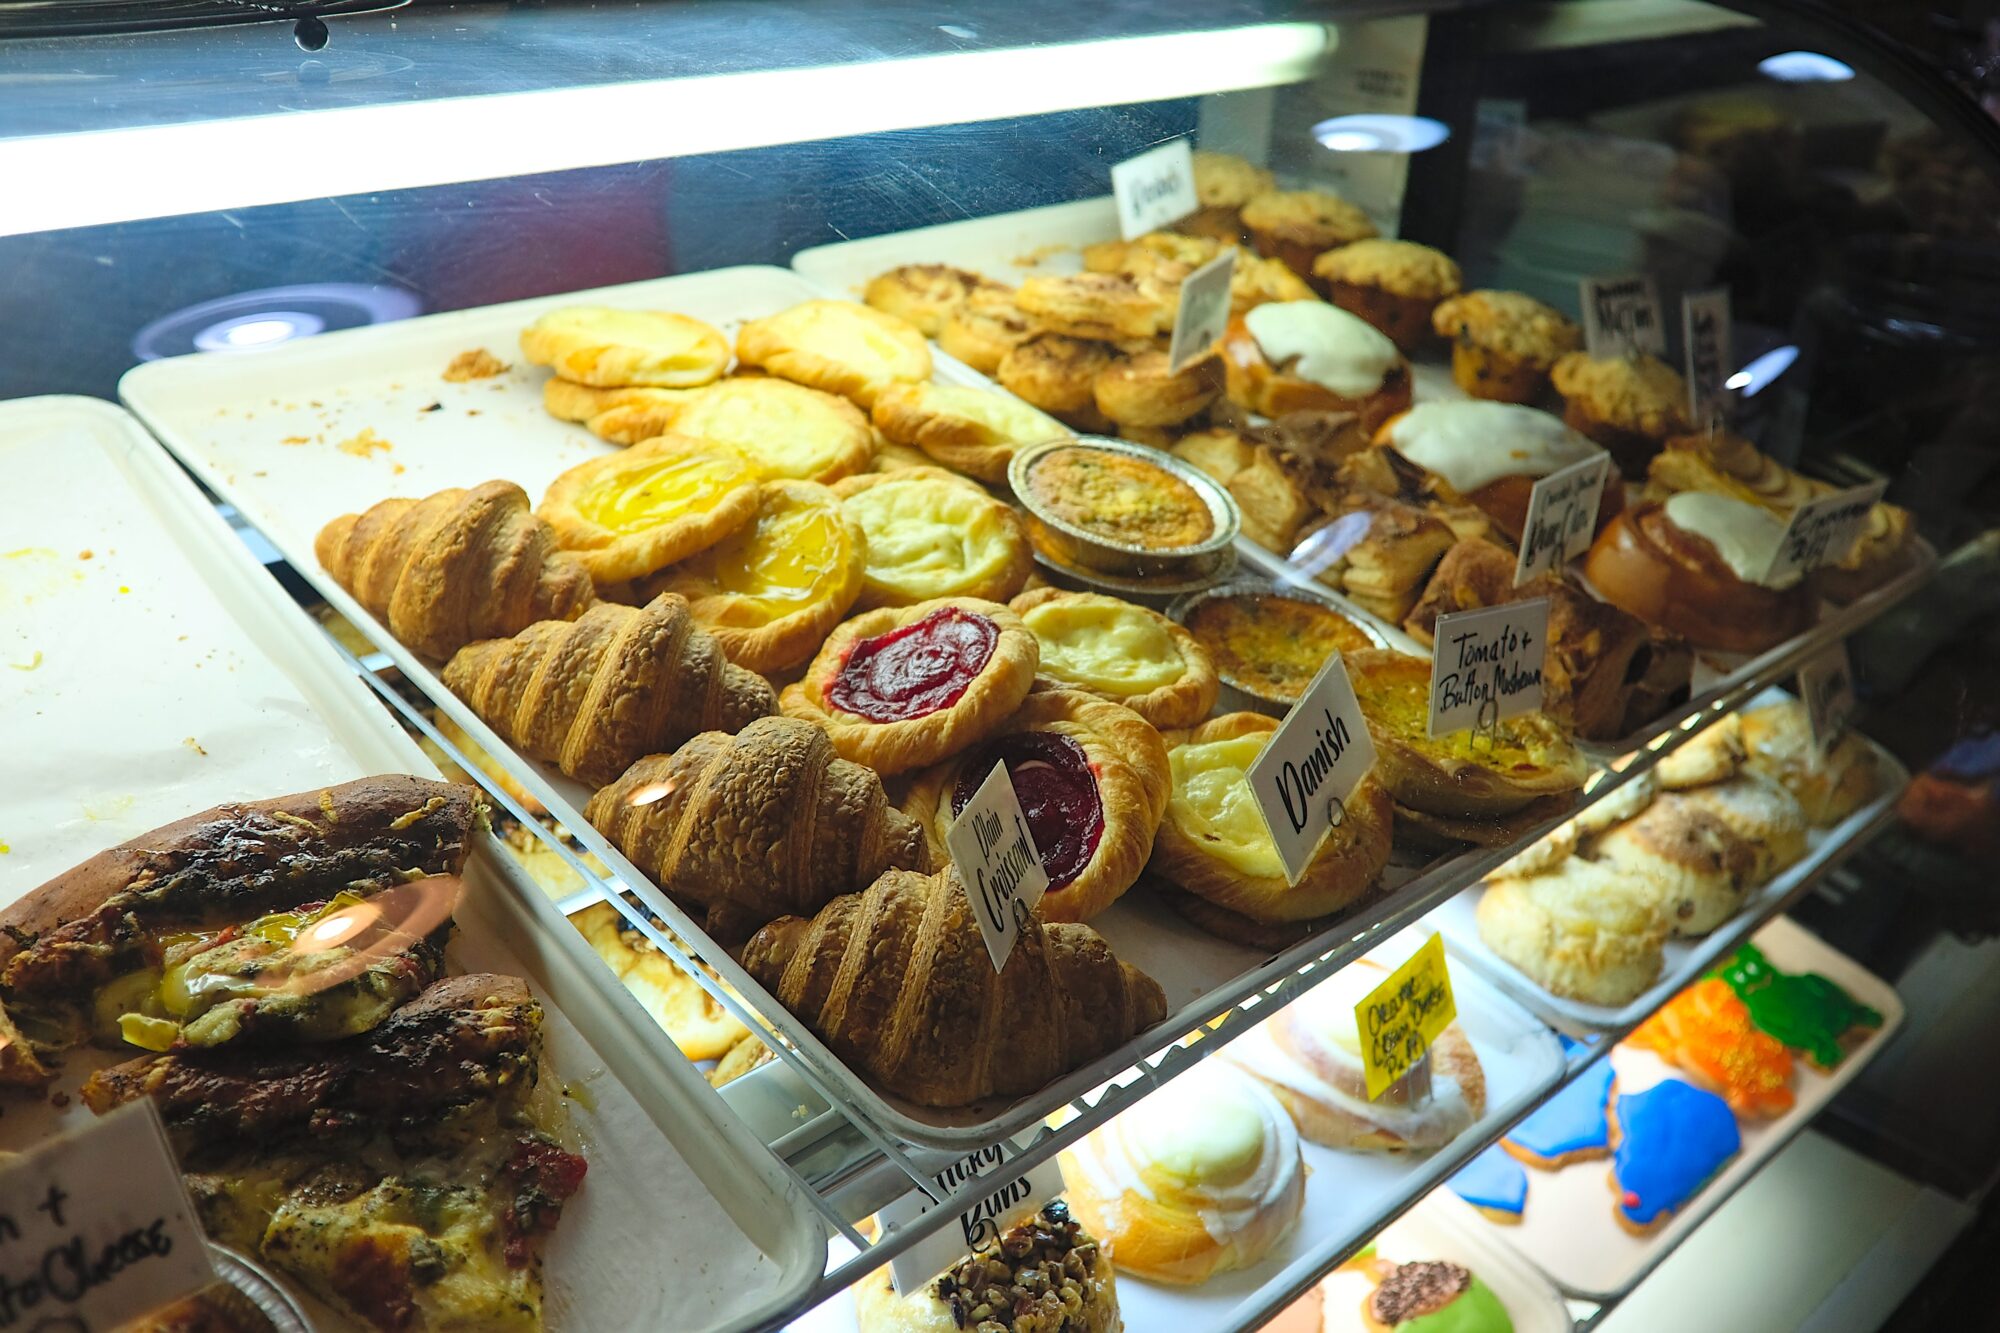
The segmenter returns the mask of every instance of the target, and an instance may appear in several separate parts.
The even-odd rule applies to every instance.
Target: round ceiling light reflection
[[[1405,115],[1369,113],[1338,116],[1315,124],[1311,133],[1323,147],[1336,152],[1370,152],[1415,153],[1438,146],[1451,137],[1449,127],[1436,119]]]
[[[318,333],[325,329],[326,321],[318,315],[299,311],[269,311],[219,321],[195,332],[193,338],[195,347],[204,351],[239,351],[263,347]]]
[[[244,291],[182,307],[150,322],[133,337],[132,351],[143,362],[195,352],[239,353],[260,350],[319,333],[409,318],[422,313],[422,304],[414,292],[381,284],[305,283]]]
[[[1853,68],[1838,60],[1820,53],[1805,51],[1790,51],[1773,55],[1759,62],[1757,69],[1767,77],[1784,82],[1839,82],[1853,79],[1855,75]]]

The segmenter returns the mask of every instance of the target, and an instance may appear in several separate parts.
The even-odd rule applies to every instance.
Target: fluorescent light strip
[[[1312,75],[1336,45],[1331,25],[1285,22],[1230,30],[1109,39],[1002,51],[957,53],[843,65],[467,97],[0,141],[0,235],[411,188],[1092,107],[1121,105],[1299,82]]]

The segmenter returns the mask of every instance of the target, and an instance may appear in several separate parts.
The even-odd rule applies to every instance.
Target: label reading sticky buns
[[[1542,708],[1549,602],[1546,597],[1440,616],[1435,626],[1427,735],[1436,738],[1460,731],[1492,728],[1506,719]]]
[[[1524,521],[1514,583],[1517,587],[1582,555],[1591,545],[1603,492],[1609,474],[1610,454],[1602,452],[1547,475],[1534,483]]]
[[[1249,786],[1283,865],[1288,883],[1296,884],[1311,863],[1325,835],[1345,819],[1345,802],[1376,761],[1374,745],[1340,653],[1332,653],[1246,773]]]
[[[948,851],[966,890],[977,923],[995,972],[1002,970],[1022,930],[1050,883],[1004,761],[998,761],[957,815],[946,837]]]
[[[1441,936],[1434,932],[1425,944],[1355,1007],[1368,1099],[1374,1101],[1411,1071],[1455,1018],[1455,1004]]]
[[[1123,239],[1129,242],[1146,233],[1162,229],[1196,211],[1200,204],[1194,181],[1190,141],[1182,137],[1113,165],[1110,175]]]
[[[1017,1175],[988,1198],[959,1214],[957,1227],[947,1224],[933,1232],[890,1261],[891,1284],[899,1296],[908,1296],[979,1247],[997,1241],[1006,1228],[1064,1192],[1064,1179],[1054,1156]],[[925,1164],[941,1194],[948,1198],[973,1182],[999,1174],[1020,1150],[1012,1142],[1004,1141],[955,1158]],[[913,1190],[879,1210],[876,1221],[885,1231],[907,1225],[938,1206],[921,1190]]]
[[[1231,286],[1236,250],[1229,248],[1193,272],[1181,283],[1169,354],[1170,372],[1177,374],[1189,363],[1207,353],[1224,335],[1231,310]]]

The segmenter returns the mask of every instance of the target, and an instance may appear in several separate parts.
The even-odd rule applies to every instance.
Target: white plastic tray
[[[1632,1288],[1788,1141],[1879,1052],[1903,1020],[1904,1010],[1893,988],[1785,917],[1773,919],[1753,940],[1777,967],[1790,972],[1813,971],[1823,974],[1885,1017],[1883,1025],[1849,1053],[1831,1074],[1821,1074],[1803,1060],[1796,1061],[1795,1107],[1775,1120],[1739,1120],[1743,1149],[1711,1183],[1655,1233],[1641,1237],[1627,1232],[1614,1220],[1608,1158],[1580,1162],[1551,1173],[1528,1167],[1529,1193],[1520,1222],[1496,1224],[1444,1188],[1429,1202],[1449,1209],[1463,1224],[1516,1248],[1564,1290],[1585,1300],[1612,1301]],[[1610,1055],[1618,1075],[1614,1092],[1641,1092],[1675,1071],[1655,1055],[1620,1044]]]
[[[0,730],[8,758],[0,777],[0,902],[10,901],[102,848],[220,801],[271,796],[384,771],[434,776],[437,770],[328,652],[317,630],[255,562],[189,482],[125,412],[91,398],[39,398],[0,404],[0,458],[15,498],[0,564],[0,659],[13,669],[0,670]],[[736,1328],[770,1320],[802,1298],[824,1263],[824,1232],[794,1184],[669,1045],[634,1038],[651,1021],[600,973],[586,946],[502,852],[490,847],[470,861],[450,958],[455,967],[524,975],[545,1002],[547,1050],[557,1075],[586,1092],[571,1104],[592,1170],[547,1249],[548,1315],[551,1328],[579,1330],[655,1325],[671,1310],[676,1328]],[[0,1142],[23,1145],[89,1116],[74,1099],[65,1110],[12,1098],[0,1123]],[[67,1089],[108,1057],[71,1059],[62,1086]]]
[[[1876,751],[1882,787],[1875,797],[1833,827],[1809,832],[1807,854],[1750,896],[1736,915],[1708,935],[1694,940],[1669,938],[1659,980],[1629,1003],[1618,1006],[1598,1005],[1551,994],[1486,946],[1479,934],[1476,912],[1484,887],[1475,884],[1434,911],[1429,918],[1466,962],[1492,979],[1536,1013],[1562,1029],[1579,1033],[1623,1030],[1637,1024],[1724,955],[1732,951],[1764,921],[1793,902],[1890,819],[1898,796],[1910,781],[1907,771],[1891,754],[1870,742]],[[1747,705],[1753,708],[1788,698],[1780,691],[1770,690]]]
[[[1573,1333],[1574,1321],[1558,1293],[1539,1272],[1508,1247],[1458,1222],[1428,1199],[1380,1234],[1375,1243],[1378,1256],[1399,1263],[1444,1259],[1465,1266],[1486,1284],[1509,1314],[1515,1333]],[[1364,1333],[1360,1307],[1372,1288],[1361,1274],[1336,1269],[1319,1287],[1324,1301],[1320,1323],[1270,1327],[1271,1333]]]

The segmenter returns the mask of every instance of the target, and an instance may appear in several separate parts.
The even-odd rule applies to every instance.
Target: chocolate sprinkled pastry
[[[948,1308],[956,1327],[976,1333],[1096,1333],[1118,1327],[1110,1265],[1095,1241],[1084,1233],[1062,1201],[1057,1199],[964,1259],[933,1282],[932,1293]]]
[[[1382,1324],[1391,1327],[1435,1313],[1449,1305],[1472,1286],[1473,1277],[1467,1268],[1444,1261],[1422,1261],[1398,1265],[1384,1278],[1371,1297],[1371,1315]]]

